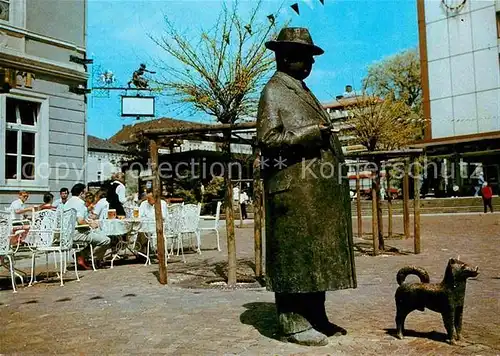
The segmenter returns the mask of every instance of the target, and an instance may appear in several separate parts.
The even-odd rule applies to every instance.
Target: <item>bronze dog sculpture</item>
[[[460,340],[462,324],[462,319],[467,278],[478,276],[478,267],[473,268],[457,259],[451,258],[448,262],[443,279],[441,283],[429,283],[430,279],[428,274],[423,268],[411,266],[405,267],[399,270],[397,274],[397,281],[399,286],[395,294],[396,307],[397,307],[396,319],[397,337],[402,340],[403,336],[404,326],[405,319],[409,313],[415,310],[423,311],[427,308],[436,312],[441,313],[447,333],[449,344],[455,344],[455,340]],[[411,274],[417,275],[420,279],[421,283],[404,283],[405,278]]]

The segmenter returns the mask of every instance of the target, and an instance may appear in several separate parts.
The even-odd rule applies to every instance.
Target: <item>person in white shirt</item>
[[[150,221],[150,224],[143,224],[143,230],[146,229],[138,235],[138,241],[143,247],[141,252],[146,255],[147,239],[145,232],[146,230],[151,235],[150,237],[151,247],[156,250],[157,241],[156,236],[156,227],[154,222],[156,221],[155,216],[155,206],[154,208],[155,200],[151,190],[148,190],[145,200],[140,203],[139,210],[139,216],[142,221]],[[167,209],[167,204],[162,198],[161,202],[162,212],[162,217],[164,222],[166,221],[168,208]]]
[[[100,220],[102,220],[106,218],[107,212],[109,208],[109,204],[106,198],[107,194],[106,195],[106,190],[102,189],[101,189],[98,194],[99,199],[95,205],[94,205],[92,213]]]
[[[55,208],[59,208],[61,206],[59,205],[64,205],[67,201],[69,197],[69,192],[68,188],[62,187],[59,192],[60,196],[57,200],[53,202],[52,206]]]
[[[241,212],[241,216],[243,220],[247,219],[247,216],[246,205],[249,200],[249,198],[245,190],[243,190],[240,195],[239,204],[240,202]]]
[[[20,191],[18,195],[18,199],[14,200],[11,204],[10,207],[10,211],[13,217],[13,219],[17,220],[21,220],[26,217],[24,216],[28,213],[31,212],[34,207],[30,207],[25,204],[29,197],[29,193],[26,191]]]
[[[235,186],[237,187],[233,187],[233,199],[234,201],[238,201],[239,199],[239,187]]]
[[[90,243],[94,248],[94,256],[98,262],[102,261],[104,254],[107,250],[111,240],[103,233],[97,229],[98,225],[98,221],[87,219],[88,210],[85,204],[84,198],[86,191],[85,185],[81,183],[76,183],[71,190],[72,197],[64,204],[64,212],[74,208],[76,212],[77,225],[87,225],[92,229],[84,232],[78,229],[73,238],[75,242],[81,241]],[[78,264],[85,269],[90,269],[85,262],[85,257],[88,256],[89,249],[87,248],[78,256],[77,261]]]
[[[145,200],[140,204],[139,209],[139,215],[141,219],[148,220],[154,220],[155,218],[155,206],[154,208],[155,201],[152,192],[148,192],[148,193]],[[167,203],[163,200],[161,200],[162,216],[165,221],[167,217]]]

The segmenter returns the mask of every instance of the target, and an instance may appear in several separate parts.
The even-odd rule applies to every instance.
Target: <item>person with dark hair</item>
[[[77,225],[84,225],[89,227],[89,230],[82,232],[79,229],[75,234],[73,240],[76,242],[80,241],[90,243],[94,248],[94,254],[97,261],[102,261],[105,253],[110,243],[110,239],[105,234],[98,230],[96,230],[98,226],[98,222],[92,219],[89,219],[89,213],[85,202],[86,186],[81,183],[76,183],[71,190],[72,197],[64,204],[64,212],[72,209],[76,210]],[[77,264],[86,269],[90,269],[85,262],[85,257],[88,256],[88,247],[77,257]]]
[[[62,187],[59,192],[60,194],[60,198],[55,201],[52,205],[53,205],[53,207],[57,208],[61,205],[64,205],[67,201],[69,197],[69,192],[68,188]]]
[[[113,181],[110,186],[107,193],[107,200],[109,204],[109,209],[115,209],[117,216],[126,216],[125,212],[124,205],[126,201],[126,189],[124,184],[125,182],[125,174],[121,172],[113,174],[112,179]]]
[[[44,194],[43,199],[44,205],[43,203],[40,207],[39,205],[39,210],[41,210],[54,209],[53,204],[52,206],[54,196],[52,193],[48,192]]]

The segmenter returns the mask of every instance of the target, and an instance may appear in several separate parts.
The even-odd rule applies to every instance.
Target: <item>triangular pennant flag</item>
[[[271,23],[271,25],[274,25],[275,21],[275,16],[272,14],[268,15],[267,17]]]
[[[318,0],[320,1],[323,6],[324,4],[324,0]]]
[[[223,37],[225,42],[229,45],[230,44],[229,35],[225,34]]]
[[[296,4],[292,4],[290,7],[299,15],[300,15],[299,11],[299,7],[298,3],[294,3]]]
[[[252,34],[252,32],[251,25],[249,24],[245,26],[244,27],[251,36]]]

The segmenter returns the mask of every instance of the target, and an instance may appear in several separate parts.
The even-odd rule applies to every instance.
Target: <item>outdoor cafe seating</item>
[[[76,212],[72,209],[68,211],[50,210],[32,211],[31,217],[21,220],[15,220],[13,215],[8,211],[0,212],[0,256],[2,265],[9,270],[13,291],[16,292],[16,277],[23,283],[27,273],[14,267],[16,258],[21,253],[31,255],[31,266],[29,286],[36,282],[36,256],[45,255],[46,259],[47,279],[49,275],[48,271],[49,255],[52,254],[60,285],[64,285],[63,276],[67,270],[67,260],[72,257],[75,261],[74,270],[77,282],[79,279],[75,254],[87,247],[85,243],[73,242],[74,233],[79,229],[89,229],[89,226],[76,225]],[[114,211],[108,209],[99,222],[99,229],[112,239],[112,247],[107,255],[113,268],[116,260],[122,258],[129,253],[142,256],[146,259],[145,265],[151,265],[151,251],[157,251],[156,224],[155,219],[148,219],[139,216],[139,211],[137,207],[127,207],[125,217],[118,217]],[[189,239],[193,248],[197,253],[201,254],[201,230],[215,230],[217,234],[217,248],[220,252],[218,228],[220,212],[220,201],[215,217],[201,216],[201,204],[192,204],[176,203],[167,205],[166,217],[163,222],[163,229],[165,252],[167,258],[180,254],[185,264],[187,259],[184,254],[184,243]],[[215,222],[215,226],[201,227],[200,222],[204,220]],[[146,239],[146,246],[141,246],[138,237],[142,233]],[[95,270],[93,250],[90,244],[92,264]]]

